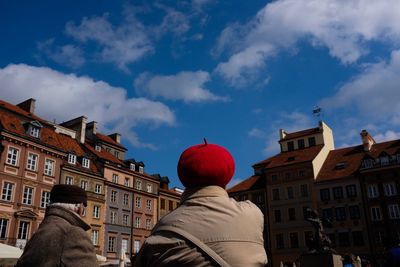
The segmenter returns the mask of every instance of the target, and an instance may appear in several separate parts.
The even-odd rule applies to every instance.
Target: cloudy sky
[[[145,162],[147,172],[170,176],[173,186],[181,186],[176,173],[176,166],[180,153],[190,145],[201,143],[204,137],[211,143],[221,144],[230,150],[236,161],[236,172],[232,184],[252,175],[251,165],[278,152],[278,132],[281,127],[289,132],[317,126],[318,118],[311,113],[315,106],[321,107],[323,120],[333,129],[336,147],[360,144],[359,132],[365,128],[379,141],[400,138],[400,0],[334,0],[222,1],[218,0],[158,1],[83,1],[0,1],[0,99],[16,104],[31,97],[37,99],[37,114],[47,120],[61,122],[83,115],[98,122],[102,133],[121,132],[124,146],[129,149],[128,157]]]

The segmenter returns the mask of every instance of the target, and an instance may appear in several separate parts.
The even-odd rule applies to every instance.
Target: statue
[[[308,241],[309,252],[311,253],[332,252],[336,252],[332,248],[332,243],[324,231],[324,227],[328,227],[328,228],[332,227],[332,222],[328,219],[323,217],[319,217],[318,213],[314,210],[307,208],[307,215],[305,220],[311,223],[311,224],[315,229],[314,237],[309,240]]]

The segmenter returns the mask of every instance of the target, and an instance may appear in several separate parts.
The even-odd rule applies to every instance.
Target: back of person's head
[[[56,204],[54,203],[63,204],[67,204],[66,207],[70,204],[72,205],[71,207],[76,205],[77,204],[83,204],[86,208],[87,204],[87,195],[84,189],[74,185],[58,184],[59,185],[54,185],[50,193],[50,204]]]
[[[235,165],[234,160],[228,150],[221,146],[214,144],[208,144],[204,138],[205,143],[192,146],[186,149],[181,155],[177,166],[178,176],[183,185],[188,188],[212,185],[216,185],[225,188],[226,186],[232,178],[235,170]]]

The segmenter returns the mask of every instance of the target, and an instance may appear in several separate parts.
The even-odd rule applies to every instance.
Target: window
[[[290,247],[293,248],[298,248],[299,246],[298,233],[291,233],[289,234],[290,242]]]
[[[29,128],[29,135],[36,138],[39,138],[40,130],[40,128],[38,127],[36,127],[32,125],[30,125]]]
[[[305,206],[302,207],[303,218],[306,219],[308,216],[309,218],[309,207]]]
[[[28,170],[35,171],[37,167],[38,156],[37,154],[29,153],[28,156],[27,164],[27,168]]]
[[[264,202],[264,197],[263,193],[256,193],[258,194],[253,194],[253,199],[255,202],[255,203],[259,204]]]
[[[165,210],[165,199],[161,199],[160,203],[161,201],[160,208],[163,210]]]
[[[8,182],[4,182],[3,186],[2,195],[2,200],[9,201],[13,200],[12,199],[13,190],[14,184]]]
[[[74,154],[70,154],[72,153],[68,154],[68,163],[70,164],[74,164],[75,166],[76,162],[76,155]]]
[[[150,230],[152,228],[152,224],[151,219],[146,219],[146,229]]]
[[[41,202],[40,207],[42,208],[46,208],[50,201],[50,192],[48,191],[42,191],[41,200]]]
[[[293,141],[288,141],[290,142],[287,142],[288,151],[293,151],[294,149],[294,145]]]
[[[45,167],[44,174],[49,176],[53,176],[54,174],[54,160],[48,159],[46,159],[45,162]]]
[[[372,184],[368,185],[368,197],[371,198],[377,198],[379,195],[378,188],[377,184]]]
[[[346,220],[346,215],[345,208],[343,207],[338,207],[336,208],[335,209],[336,220],[338,221],[342,221]]]
[[[388,205],[388,210],[390,219],[400,219],[400,213],[398,204],[390,204],[392,205]]]
[[[17,167],[18,161],[19,150],[15,148],[9,146],[7,155],[7,159],[6,163]]]
[[[140,241],[139,240],[135,240],[134,243],[134,253],[137,254],[139,252],[140,248]]]
[[[140,197],[136,197],[135,202],[135,204],[136,208],[140,208],[141,206],[141,198]]]
[[[360,219],[361,215],[360,217],[360,209],[358,205],[353,205],[355,206],[350,206],[348,207],[349,211],[349,215],[350,219]]]
[[[333,187],[332,190],[333,191],[333,195],[334,199],[342,199],[343,197],[343,188],[341,187]]]
[[[20,221],[18,231],[17,239],[21,239],[24,240],[28,239],[29,233],[29,229],[30,223],[25,221]]]
[[[99,237],[99,231],[97,230],[92,230],[91,239],[93,245],[96,246],[98,245]]]
[[[119,152],[118,151],[114,151],[114,156],[117,158],[119,158]]]
[[[301,149],[305,147],[305,144],[304,139],[300,139],[296,142],[298,143],[298,148]]]
[[[169,211],[172,211],[174,208],[174,202],[170,200],[168,201],[169,203]]]
[[[81,180],[80,183],[80,187],[85,190],[87,190],[88,186],[88,181],[84,180]]]
[[[98,219],[100,218],[100,207],[95,205],[93,207],[93,218]]]
[[[333,221],[333,209],[331,208],[325,208],[327,209],[322,209],[322,217],[323,217],[330,220],[331,221]]]
[[[281,211],[279,210],[274,210],[274,216],[275,222],[281,222],[282,220],[281,215]]]
[[[385,238],[385,233],[382,231],[377,231],[375,235],[375,242],[378,244],[382,244]]]
[[[144,170],[143,166],[139,166],[139,173],[143,173],[144,171]]]
[[[384,191],[385,196],[393,196],[397,195],[397,192],[395,183],[385,183],[384,185],[383,183]]]
[[[141,225],[140,221],[140,217],[135,217],[135,226],[136,228],[140,228],[140,223]]]
[[[365,159],[363,160],[361,168],[364,169],[368,168],[372,168],[373,166],[373,159],[367,158],[369,159]]]
[[[332,243],[331,244],[334,249],[336,246],[336,237],[334,233],[330,233],[328,234],[327,235],[329,239],[330,239]]]
[[[272,199],[274,200],[278,200],[280,199],[279,188],[275,188],[273,189],[272,190]]]
[[[277,181],[278,179],[278,175],[276,174],[272,174],[271,177],[272,182],[273,181]]]
[[[348,198],[352,198],[357,196],[357,194],[356,185],[347,185],[346,188],[346,193]]]
[[[117,191],[112,190],[111,193],[111,199],[110,197],[111,202],[116,202],[117,198]]]
[[[118,183],[118,175],[116,174],[112,174],[112,182],[114,183]]]
[[[128,251],[128,239],[124,239],[126,238],[122,239],[121,247],[124,252],[127,253]]]
[[[284,243],[283,234],[277,234],[276,237],[276,248],[279,249],[283,249],[284,247]]]
[[[304,170],[300,170],[298,173],[299,178],[300,177],[304,177],[305,173],[305,171]]]
[[[69,185],[73,185],[73,177],[69,176],[66,176],[65,180],[65,184]]]
[[[82,166],[86,168],[89,168],[90,166],[90,160],[87,158],[82,158]]]
[[[129,206],[129,194],[124,194],[123,199],[123,204],[127,206],[128,204]]]
[[[289,186],[291,187],[287,187],[287,193],[288,199],[293,199],[294,198],[293,187]]]
[[[135,171],[135,164],[134,163],[130,163],[130,170]]]
[[[140,190],[141,190],[142,186],[142,184],[141,180],[136,180],[135,185],[135,189]]]
[[[389,158],[386,154],[385,156],[381,156],[380,159],[379,157],[381,165],[384,166],[389,164]]]
[[[340,248],[341,247],[346,247],[350,246],[350,244],[349,233],[347,232],[340,232],[342,233],[338,233],[338,239]]]
[[[309,243],[313,241],[312,240],[314,236],[313,232],[311,231],[305,231],[304,234],[305,245],[308,246]]]
[[[128,225],[129,221],[129,215],[125,214],[123,214],[123,225],[126,225],[124,226]]]
[[[100,184],[95,184],[95,193],[100,194],[102,193],[102,185]]]
[[[308,186],[307,184],[303,184],[301,185],[300,186],[300,191],[301,197],[308,197]]]
[[[131,186],[130,185],[130,179],[126,177],[125,176],[124,185],[127,187]]]
[[[110,214],[110,220],[111,224],[116,224],[117,222],[117,212],[115,211],[111,211]]]
[[[330,199],[330,193],[329,189],[320,189],[320,195],[321,201],[329,201]]]
[[[109,236],[108,241],[108,251],[111,252],[115,252],[115,246],[116,238],[113,236]]]
[[[309,136],[308,141],[310,148],[311,146],[315,146],[316,144],[316,142],[315,137],[310,137]]]
[[[382,219],[380,207],[371,207],[371,217],[372,221],[380,221]]]
[[[352,232],[353,242],[354,246],[363,246],[364,244],[364,240],[362,231],[354,231]]]
[[[23,204],[30,205],[32,205],[33,194],[33,190],[35,190],[31,187],[26,186],[24,187],[23,200]]]
[[[289,220],[292,221],[296,219],[295,216],[296,218],[295,213],[295,209],[293,208],[289,208],[288,210]]]
[[[95,145],[95,150],[99,152],[101,152],[101,146],[99,145]]]
[[[147,190],[146,191],[150,193],[152,193],[153,189],[153,188],[152,184],[147,184],[146,187]]]
[[[149,210],[153,209],[152,208],[152,201],[151,200],[147,200],[146,203],[146,208]]]
[[[3,218],[0,218],[0,239],[6,239],[7,235],[7,230],[8,220]]]

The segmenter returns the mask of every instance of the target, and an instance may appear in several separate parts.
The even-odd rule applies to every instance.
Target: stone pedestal
[[[303,254],[300,258],[300,267],[313,267],[317,266],[330,267],[341,267],[343,266],[341,258],[341,256],[336,254],[328,253],[317,253],[313,254],[309,253],[311,254]]]

